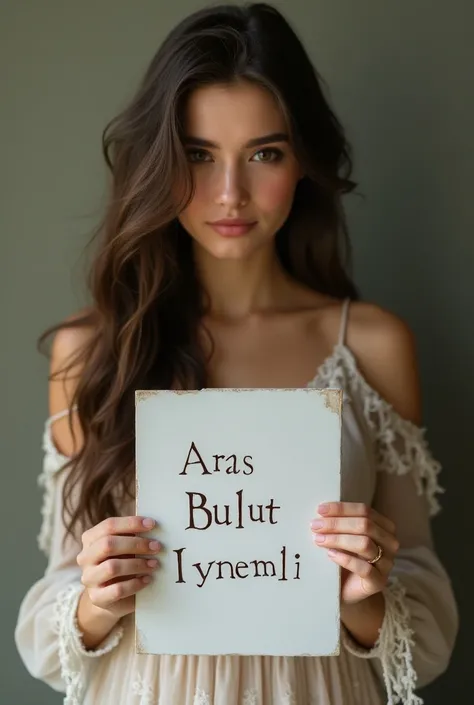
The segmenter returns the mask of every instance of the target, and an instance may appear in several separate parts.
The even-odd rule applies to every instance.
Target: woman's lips
[[[238,222],[233,223],[229,221],[225,223],[224,222],[220,223],[218,222],[212,223],[208,223],[212,228],[221,235],[225,237],[235,237],[244,235],[248,233],[256,226],[257,222]]]

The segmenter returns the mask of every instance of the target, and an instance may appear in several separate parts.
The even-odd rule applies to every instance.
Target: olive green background
[[[424,692],[427,705],[467,702],[463,691],[469,684],[467,647],[473,613],[468,572],[471,568],[473,463],[471,422],[472,418],[474,340],[473,319],[474,209],[471,192],[474,170],[473,3],[468,0],[400,0],[293,0],[276,3],[292,21],[328,85],[329,96],[353,143],[356,163],[355,176],[366,199],[351,196],[346,202],[355,251],[356,275],[364,295],[401,314],[417,333],[429,440],[444,466],[444,511],[434,524],[439,553],[452,576],[461,610],[462,627],[452,665],[446,674]],[[82,305],[80,253],[103,208],[105,175],[100,148],[101,128],[128,99],[154,51],[169,29],[185,14],[203,5],[195,0],[158,1],[86,0],[77,3],[64,0],[4,0],[0,2],[1,116],[0,300],[2,326],[0,352],[3,400],[0,433],[2,465],[0,667],[0,705],[50,705],[61,702],[60,696],[28,675],[15,651],[13,632],[20,600],[46,565],[36,546],[41,496],[35,482],[41,467],[41,428],[47,412],[47,362],[35,352],[35,339],[42,329]]]

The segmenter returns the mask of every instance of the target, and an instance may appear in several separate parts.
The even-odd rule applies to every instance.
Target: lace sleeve
[[[361,373],[351,352],[344,344],[336,345],[335,354],[328,359],[318,375],[317,382],[329,386],[340,387],[353,398],[362,410],[363,416],[373,438],[378,462],[377,470],[396,475],[412,474],[419,494],[426,497],[430,515],[434,516],[440,509],[438,495],[444,492],[438,481],[442,466],[433,456],[426,439],[426,430],[401,417],[390,404],[371,387]]]
[[[389,517],[395,522],[400,547],[391,576],[385,590],[385,617],[376,643],[372,649],[365,649],[355,642],[345,628],[341,633],[344,647],[358,657],[374,659],[373,664],[385,686],[389,705],[420,705],[423,700],[415,693],[416,688],[430,683],[446,669],[451,657],[458,629],[458,612],[450,580],[434,549],[429,519],[440,510],[438,495],[443,492],[438,480],[441,466],[434,458],[427,443],[425,430],[400,416],[390,404],[371,388],[360,372],[352,354],[345,345],[338,345],[335,354],[322,369],[321,381],[328,386],[342,387],[361,411],[372,441],[377,465],[377,482],[373,505],[382,515]]]
[[[430,516],[436,515],[440,510],[438,495],[443,493],[444,489],[440,485],[438,479],[441,469],[441,465],[433,456],[426,439],[426,429],[417,426],[410,421],[401,417],[388,402],[376,393],[361,376],[357,375],[352,383],[358,386],[359,397],[363,403],[363,413],[374,439],[378,461],[378,470],[397,475],[412,474],[418,494],[426,498]]]
[[[51,422],[47,421],[43,437],[44,460],[40,483],[44,488],[41,529],[38,538],[39,546],[48,554],[48,563],[44,576],[29,589],[21,604],[15,631],[16,646],[26,667],[31,674],[47,683],[56,690],[66,692],[65,705],[78,705],[87,686],[89,670],[94,659],[107,653],[117,646],[123,634],[122,626],[118,624],[95,650],[88,650],[84,647],[76,618],[77,604],[84,588],[80,579],[81,575],[76,559],[80,546],[70,535],[63,543],[65,531],[62,518],[62,488],[67,472],[64,467],[67,461],[54,446],[51,435]]]
[[[39,533],[37,538],[39,547],[48,557],[51,549],[56,488],[56,475],[63,469],[69,459],[59,452],[52,440],[51,425],[55,417],[50,417],[46,422],[44,427],[42,447],[43,451],[43,466],[42,471],[38,478],[38,484],[43,490],[43,499],[41,511],[42,521]]]

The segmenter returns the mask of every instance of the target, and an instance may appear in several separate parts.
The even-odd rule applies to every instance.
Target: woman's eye
[[[272,148],[270,149],[265,149],[261,150],[254,155],[254,158],[257,158],[256,161],[265,163],[276,162],[280,161],[283,157],[283,153],[278,149]]]
[[[210,160],[210,154],[205,151],[197,149],[187,150],[188,161],[195,163],[199,163],[206,162]]]

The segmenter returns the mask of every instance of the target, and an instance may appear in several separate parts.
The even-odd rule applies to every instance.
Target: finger
[[[312,531],[319,534],[354,534],[368,537],[381,546],[386,553],[395,554],[398,550],[399,544],[395,536],[382,528],[371,520],[366,517],[329,517],[311,522]]]
[[[314,534],[313,539],[316,544],[328,549],[336,549],[351,553],[368,560],[373,559],[378,553],[378,549],[373,540],[369,537],[364,535],[344,534],[328,534],[324,535],[318,534]]]
[[[87,587],[97,587],[109,582],[125,576],[131,577],[132,576],[151,574],[158,568],[159,564],[158,559],[141,559],[137,558],[131,559],[126,559],[117,558],[104,561],[98,565],[92,565],[85,568],[82,575],[81,582]]]
[[[378,550],[373,542],[369,539],[374,549],[367,548],[364,539],[368,538],[350,535],[336,535],[319,536],[315,535],[314,540],[317,545],[327,549],[339,551],[353,555],[366,561],[370,561],[378,554]],[[388,575],[392,570],[394,562],[393,558],[387,554],[383,553],[381,558],[375,563],[371,565],[384,575]],[[324,539],[319,541],[316,539]]]
[[[326,517],[334,516],[349,517],[365,517],[376,523],[390,533],[395,533],[395,525],[393,521],[381,514],[371,507],[363,503],[343,502],[330,502],[319,505],[318,509],[318,513]]]
[[[134,578],[124,581],[114,583],[104,587],[93,588],[89,590],[89,595],[92,602],[98,607],[107,608],[122,599],[132,596],[142,589],[151,582],[152,578],[150,575]]]
[[[393,568],[394,563],[393,559],[385,555],[383,555],[375,564],[371,564],[373,568],[383,576],[386,577],[390,574]]]
[[[353,555],[332,549],[328,551],[328,556],[337,564],[348,571],[360,577],[365,583],[369,589],[367,589],[367,595],[371,594],[370,585],[373,585],[373,592],[379,591],[386,583],[388,574],[379,571],[365,560]]]
[[[151,557],[160,551],[162,547],[161,543],[155,540],[150,540],[143,537],[109,535],[100,538],[82,551],[77,558],[77,563],[81,566],[100,563],[105,560],[114,556],[123,556],[129,554],[133,555],[140,554],[146,554]]]
[[[148,531],[156,527],[156,522],[153,518],[133,516],[127,516],[125,517],[111,517],[104,520],[95,526],[84,532],[82,536],[83,545],[88,546],[104,536],[111,535],[123,535],[139,533]]]

